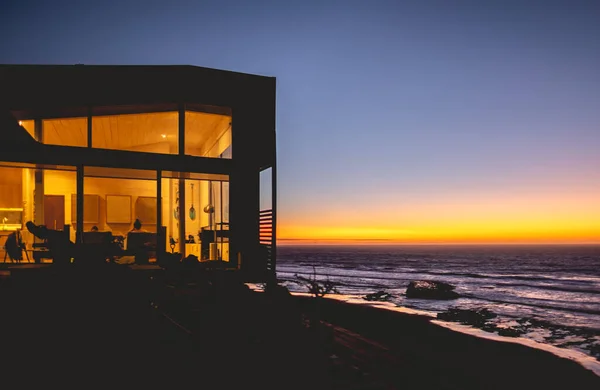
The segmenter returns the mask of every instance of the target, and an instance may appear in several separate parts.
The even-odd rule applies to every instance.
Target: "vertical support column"
[[[274,156],[271,174],[272,174],[271,181],[271,187],[272,195],[271,193],[272,225],[272,233],[271,240],[272,238],[271,249],[271,259],[273,271],[272,279],[276,282],[276,274],[277,252],[276,240],[277,234],[276,235],[277,227],[277,173],[276,152],[274,151]]]
[[[87,147],[90,148],[92,147],[92,107],[88,105],[87,125]]]
[[[186,219],[186,211],[185,188],[185,178],[183,173],[180,173],[178,186],[179,194],[179,244],[180,252],[183,258],[187,257],[186,250],[186,229],[185,225]]]
[[[157,231],[159,231],[159,229],[162,225],[162,170],[158,170],[157,173],[157,186],[156,184],[157,192],[156,198],[157,200],[157,208],[156,206],[157,213],[156,217],[157,225]]]
[[[83,235],[84,207],[84,169],[83,165],[77,165],[76,190],[76,208],[77,212],[76,225],[76,242],[81,243],[83,239]]]
[[[33,188],[34,195],[33,220],[36,225],[40,225],[44,224],[44,212],[43,208],[44,190],[44,173],[42,169],[35,169],[34,174],[34,190]]]
[[[185,218],[186,213],[185,192],[185,181],[184,174],[180,171],[179,176],[178,188],[179,194],[179,250],[183,258],[187,257],[185,243],[186,239]],[[178,106],[178,156],[185,156],[185,104],[181,103]]]
[[[223,181],[219,181],[219,192],[220,196],[219,207],[219,222],[220,224],[218,230],[215,222],[215,231],[219,231],[220,236],[218,240],[219,244],[219,251],[217,257],[218,261],[223,259],[223,242],[224,240],[222,231],[224,226],[223,224],[224,222],[223,213],[224,209],[223,196]]]
[[[42,169],[35,169],[34,174],[34,186],[33,190],[34,194],[33,215],[33,220],[36,225],[40,225],[44,224],[44,212],[43,208],[44,190],[44,174]],[[41,119],[34,119],[34,136],[36,140],[41,143],[43,142],[43,124]]]
[[[157,257],[157,261],[161,262],[161,257],[166,244],[166,238],[164,234],[164,229],[162,229],[162,170],[157,170],[156,178],[157,178],[156,186],[157,190],[156,196],[157,202],[157,208],[156,206],[157,213],[156,217],[157,247],[157,251],[156,255]]]
[[[182,156],[185,155],[185,104],[180,103],[178,106],[178,155]]]

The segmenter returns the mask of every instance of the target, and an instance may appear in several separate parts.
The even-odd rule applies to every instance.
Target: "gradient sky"
[[[4,3],[0,19],[0,62],[46,64],[188,64],[277,77],[278,193],[279,237],[283,239],[383,239],[404,242],[600,242],[600,2],[596,1],[322,1],[159,1],[78,2],[22,0]]]

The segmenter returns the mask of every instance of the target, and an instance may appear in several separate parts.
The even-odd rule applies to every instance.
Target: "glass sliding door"
[[[174,173],[164,172],[162,180],[162,208],[163,224],[166,229],[166,242],[167,252],[178,253],[183,257],[191,255],[195,256],[201,261],[216,260],[229,261],[229,237],[228,233],[229,211],[229,196],[227,176],[186,173]]]

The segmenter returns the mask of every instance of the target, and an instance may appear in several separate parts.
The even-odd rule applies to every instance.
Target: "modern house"
[[[156,244],[155,258],[170,252],[197,256],[200,261],[219,261],[240,273],[249,281],[262,281],[274,273],[276,230],[276,183],[275,78],[190,66],[0,65],[0,98],[2,119],[0,130],[0,242],[12,231],[20,230],[27,257],[42,262],[52,262],[35,248],[35,238],[23,228],[27,220],[66,233],[73,242],[82,243],[91,229],[122,238],[123,247],[134,245],[128,238],[135,219],[140,220],[148,241]]]

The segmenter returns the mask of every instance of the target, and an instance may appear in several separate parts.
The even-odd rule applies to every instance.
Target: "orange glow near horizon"
[[[594,191],[588,193],[545,195],[537,194],[506,196],[496,200],[492,197],[470,196],[455,197],[449,196],[433,200],[409,202],[411,206],[386,207],[384,203],[374,205],[368,213],[345,210],[337,204],[330,210],[324,209],[317,213],[322,222],[313,219],[306,213],[292,214],[289,219],[284,215],[279,218],[277,233],[279,243],[357,243],[436,244],[600,244],[600,199]]]
[[[558,228],[554,229],[541,226],[536,228],[508,229],[499,227],[473,226],[438,227],[415,229],[390,229],[355,227],[313,226],[278,227],[278,239],[283,243],[289,243],[305,241],[343,243],[353,242],[376,243],[435,244],[483,244],[506,243],[544,243],[548,244],[557,243],[600,243],[600,235],[597,229]]]

